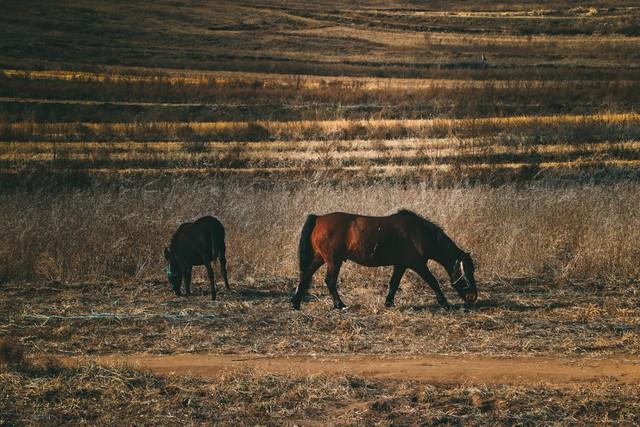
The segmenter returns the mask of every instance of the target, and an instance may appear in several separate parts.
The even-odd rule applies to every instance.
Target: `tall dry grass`
[[[128,186],[124,184],[118,189],[96,188],[58,193],[37,191],[0,194],[0,263],[2,280],[36,280],[87,281],[161,279],[163,275],[162,249],[179,223],[207,214],[217,215],[227,227],[228,255],[232,281],[266,276],[295,277],[297,239],[306,214],[312,212],[320,214],[338,210],[374,215],[386,214],[402,207],[411,209],[436,221],[464,248],[473,252],[477,261],[479,282],[511,277],[535,277],[555,282],[600,280],[609,281],[631,281],[640,277],[640,200],[637,196],[640,186],[634,183],[556,187],[541,184],[443,189],[417,185],[381,184],[374,186],[330,186],[319,179],[300,184],[296,190],[273,184],[266,188],[224,181],[190,180],[184,177],[165,187],[158,184]],[[389,271],[348,266],[340,278],[344,280],[388,280]]]

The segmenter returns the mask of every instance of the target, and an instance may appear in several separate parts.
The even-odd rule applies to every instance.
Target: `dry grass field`
[[[16,400],[8,400],[4,393],[0,398],[1,403],[10,409],[3,413],[11,419],[28,420],[29,424],[56,424],[91,423],[103,425],[120,424],[124,416],[131,424],[180,425],[360,425],[491,425],[500,423],[512,425],[610,423],[633,424],[638,422],[637,387],[606,380],[594,385],[551,386],[542,384],[524,386],[509,384],[485,386],[438,383],[428,384],[410,380],[398,381],[367,379],[349,375],[326,376],[322,375],[300,376],[281,374],[264,374],[250,370],[230,373],[216,379],[154,374],[133,369],[128,366],[103,366],[92,363],[67,367],[58,364],[26,361],[0,375],[4,392],[21,397]]]
[[[113,425],[122,422],[149,425],[566,425],[639,423],[640,338],[640,8],[634,1],[551,2],[417,1],[165,1],[149,2],[8,0],[0,17],[0,425]],[[291,309],[289,299],[297,283],[297,241],[306,214],[339,211],[382,215],[408,208],[437,222],[460,246],[473,253],[480,296],[476,305],[464,308],[439,266],[433,268],[454,308],[449,313],[439,308],[431,291],[414,273],[404,276],[394,309],[383,307],[391,268],[369,269],[346,263],[338,286],[349,309],[333,310],[320,270],[300,312]],[[226,226],[231,291],[220,290],[216,303],[209,300],[206,275],[196,267],[194,297],[175,297],[166,280],[162,250],[179,224],[206,214],[216,215]]]

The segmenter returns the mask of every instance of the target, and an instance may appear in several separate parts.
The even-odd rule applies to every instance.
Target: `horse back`
[[[204,262],[208,262],[214,259],[220,251],[224,253],[224,228],[219,220],[211,216],[205,216],[193,222],[189,222],[181,224],[173,235],[171,242],[170,250],[180,258],[192,265],[200,265]]]
[[[404,260],[420,259],[420,255],[411,236],[411,224],[403,217],[396,215],[380,217],[356,215],[341,212],[337,212],[318,217],[312,236],[312,243],[315,250],[325,259],[348,259],[360,264],[370,266],[392,265]]]
[[[219,231],[224,229],[221,222],[216,218],[212,216],[205,216],[200,218],[193,223],[197,227],[208,228],[212,230]]]

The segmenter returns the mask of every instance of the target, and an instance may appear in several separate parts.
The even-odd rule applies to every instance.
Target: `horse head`
[[[168,281],[171,284],[176,295],[180,296],[180,287],[182,280],[182,272],[179,266],[177,259],[174,255],[169,249],[165,247],[164,250],[164,256],[168,263],[168,265],[165,269],[167,274]]]
[[[477,299],[478,295],[474,275],[474,264],[470,254],[465,252],[464,251],[461,257],[455,261],[451,275],[452,285],[457,292],[466,304],[473,304]]]

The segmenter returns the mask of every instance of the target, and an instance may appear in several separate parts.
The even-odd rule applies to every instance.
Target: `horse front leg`
[[[429,270],[426,266],[417,266],[411,268],[426,282],[427,282],[434,292],[435,292],[438,304],[447,311],[451,308],[446,298],[441,289],[438,281]]]
[[[388,294],[386,298],[385,305],[387,307],[391,307],[394,305],[394,301],[395,295],[397,291],[402,277],[406,269],[404,266],[395,265],[389,285]]]
[[[342,261],[332,262],[327,263],[327,270],[325,280],[325,284],[326,284],[333,299],[334,309],[343,309],[347,307],[341,300],[337,290],[337,284],[339,272],[341,267]]]
[[[186,294],[186,296],[191,296],[191,291],[192,271],[192,266],[186,266],[184,270],[184,279]]]

